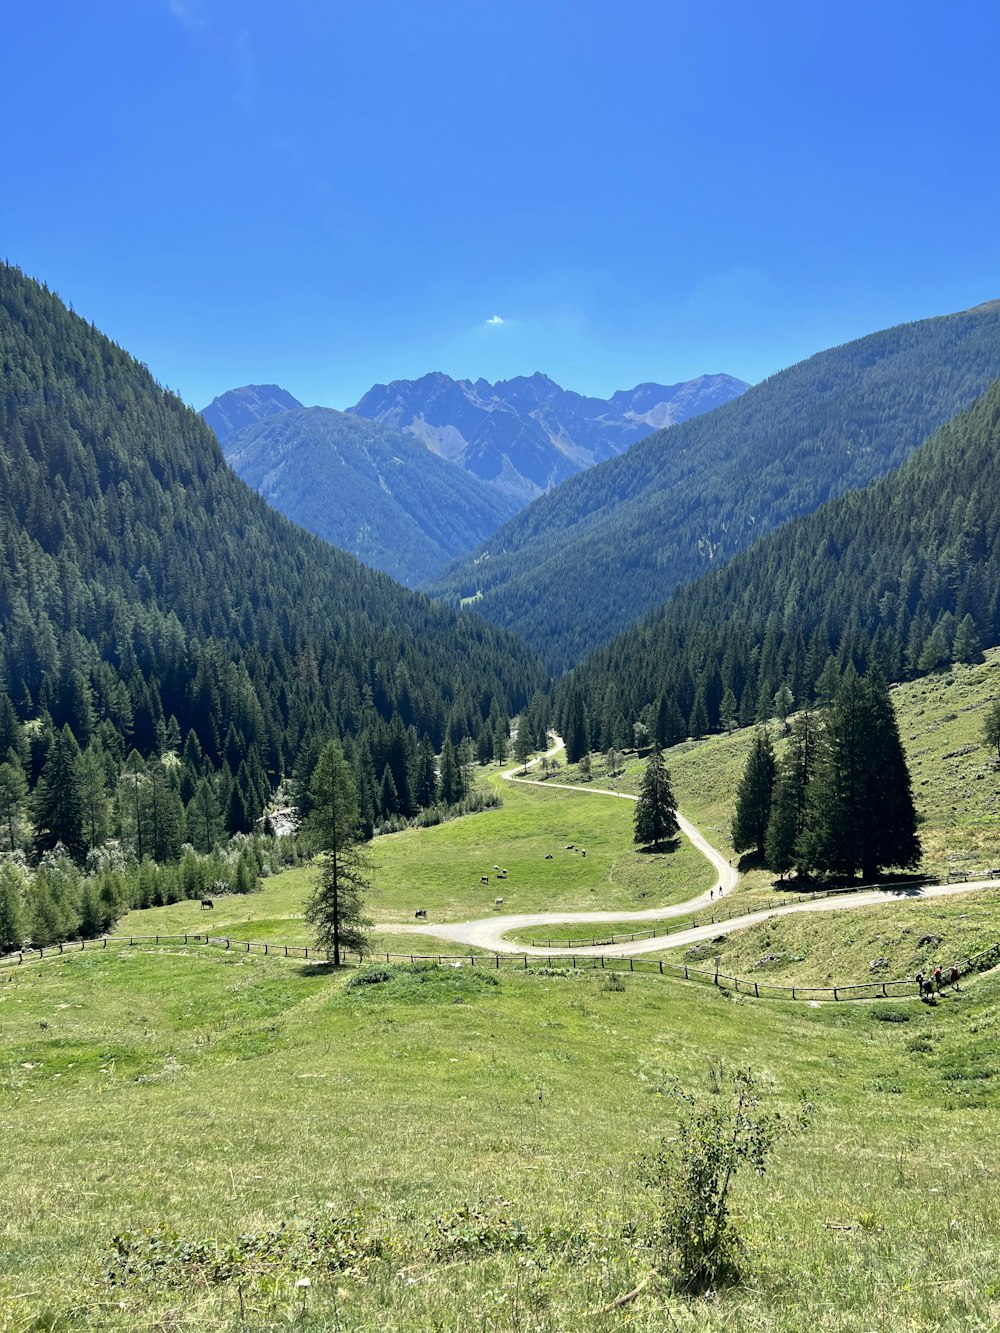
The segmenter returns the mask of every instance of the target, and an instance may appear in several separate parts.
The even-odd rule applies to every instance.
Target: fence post
[[[834,986],[833,991],[835,1001],[839,999],[838,988]]]
[[[186,933],[184,936],[184,939],[185,947],[188,943],[188,937]]]
[[[662,977],[663,974],[663,962],[662,958],[659,962],[659,972]]]
[[[759,999],[759,986],[757,981],[754,981],[754,985],[755,997]]]
[[[603,970],[605,966],[605,956],[601,954],[600,959],[601,970]]]
[[[630,972],[634,972],[634,960],[631,956],[629,959],[630,965]]]
[[[245,944],[246,952],[249,953],[250,951],[250,942],[246,940]]]
[[[523,955],[524,963],[524,970],[528,970],[528,956],[526,953]],[[499,966],[499,960],[498,962],[498,968]]]
[[[792,993],[792,999],[795,1000],[796,998],[796,989],[794,985],[793,985],[791,989]]]

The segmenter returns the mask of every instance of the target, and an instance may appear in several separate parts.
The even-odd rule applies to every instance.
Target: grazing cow
[[[415,912],[415,919],[427,919],[427,913],[426,909],[417,909]]]
[[[209,898],[203,898],[201,901],[201,909],[213,909],[214,905],[213,900]]]
[[[545,855],[545,859],[553,859],[553,855],[554,854],[550,853]]]
[[[495,864],[493,868],[494,871],[499,871],[500,867],[499,866]]]
[[[489,885],[489,876],[481,876],[480,883],[484,885]]]
[[[504,898],[498,896],[495,900],[495,907],[501,907],[504,903]]]
[[[566,850],[574,850],[576,849],[574,844],[569,844],[566,846]]]
[[[581,849],[581,853],[582,857],[586,857],[586,851],[585,849]]]

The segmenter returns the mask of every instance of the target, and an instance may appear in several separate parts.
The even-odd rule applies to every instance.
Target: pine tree
[[[35,844],[42,853],[61,843],[75,860],[81,859],[85,849],[83,834],[84,813],[80,777],[80,749],[68,724],[55,734],[51,748],[34,795]]]
[[[24,898],[24,880],[21,872],[14,861],[3,858],[0,862],[0,954],[20,949],[25,941],[26,916]]]
[[[107,840],[109,807],[103,760],[95,742],[82,753],[79,768],[80,787],[83,816],[83,840],[88,850],[101,846]]]
[[[7,754],[7,760],[0,764],[0,850],[14,851],[21,843],[21,820],[24,812],[27,793],[27,786],[23,769],[16,753],[12,747]]]
[[[672,791],[670,777],[660,747],[654,744],[641,783],[634,820],[634,840],[638,845],[651,846],[658,851],[665,842],[675,837],[679,828],[676,815],[676,803]]]
[[[967,613],[960,622],[957,628],[952,648],[953,661],[969,664],[981,663],[984,659],[981,642],[972,615]]]
[[[314,927],[317,944],[332,953],[334,964],[339,966],[345,949],[363,955],[370,948],[366,929],[371,923],[363,914],[362,896],[372,890],[372,864],[360,840],[358,800],[353,777],[338,743],[331,740],[323,750],[313,776],[310,793],[313,808],[309,820],[308,831],[320,853],[318,879],[306,906],[305,918]]]
[[[590,748],[589,732],[581,692],[575,687],[571,692],[568,702],[564,726],[565,732],[564,737],[567,764],[578,763],[584,754],[588,753]]]
[[[752,848],[763,858],[771,808],[775,776],[775,757],[770,737],[765,729],[757,729],[742,777],[736,791],[736,804],[732,827],[732,840],[735,851],[742,852]]]
[[[860,871],[864,880],[872,881],[885,866],[912,867],[919,863],[921,851],[908,772],[889,693],[883,677],[876,669],[862,680],[850,665],[843,677],[827,721],[825,740],[808,793],[804,832],[800,841],[800,862],[822,872],[853,876]]]
[[[202,777],[186,810],[186,820],[189,839],[197,851],[208,854],[219,840],[221,824],[221,814],[212,784],[208,777]]]
[[[1000,760],[1000,699],[996,699],[990,706],[983,723],[982,738],[986,745],[997,750],[998,763]]]
[[[814,714],[806,709],[793,723],[786,751],[778,769],[765,843],[765,862],[772,869],[783,875],[796,863],[796,848],[803,831],[808,785],[815,767],[818,744],[818,725]]]

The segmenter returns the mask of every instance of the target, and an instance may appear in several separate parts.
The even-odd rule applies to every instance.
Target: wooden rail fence
[[[353,954],[359,964],[372,961],[401,962],[489,968],[514,967],[525,970],[561,963],[575,970],[594,969],[678,978],[706,983],[758,998],[790,999],[795,1001],[824,1000],[917,998],[916,981],[908,978],[857,983],[836,986],[784,985],[727,975],[716,969],[703,969],[684,964],[640,957],[617,957],[564,954],[542,959],[524,953],[455,955],[379,952],[362,956]],[[150,945],[154,947],[207,945],[230,951],[288,958],[299,958],[319,963],[329,963],[329,952],[315,947],[255,941],[241,941],[199,933],[142,936],[116,936],[68,942],[34,950],[21,950],[0,959],[0,967],[19,966],[27,962],[93,949],[105,949],[110,945],[122,948]],[[1000,940],[979,953],[954,964],[961,977],[974,974],[1000,963]]]

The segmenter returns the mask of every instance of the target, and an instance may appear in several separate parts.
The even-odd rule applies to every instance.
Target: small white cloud
[[[499,326],[505,324],[503,318],[495,314],[485,321],[487,325],[494,326]]]

